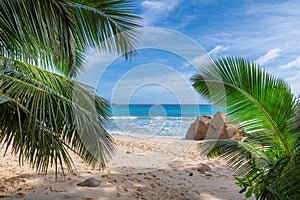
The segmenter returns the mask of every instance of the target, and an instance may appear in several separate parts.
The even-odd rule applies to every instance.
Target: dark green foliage
[[[78,154],[88,163],[94,165],[98,163],[104,166],[114,151],[114,147],[112,139],[102,126],[107,119],[108,115],[109,107],[106,101],[94,94],[92,90],[85,85],[70,79],[47,71],[29,64],[4,58],[0,58],[0,95],[1,99],[0,108],[1,112],[0,119],[0,139],[6,146],[6,150],[11,146],[13,153],[18,154],[20,161],[27,160],[40,171],[47,171],[48,167],[54,165],[63,167],[63,162],[69,170],[72,166],[72,161],[67,150],[75,151]],[[79,101],[74,101],[77,97],[81,97]]]
[[[84,53],[92,48],[96,47],[98,51],[110,51],[123,54],[126,58],[133,52],[137,33],[134,29],[140,27],[140,18],[134,14],[133,1],[127,0],[38,0],[0,0],[0,135],[0,144],[8,150],[10,146],[13,153],[19,155],[20,163],[27,161],[38,170],[47,171],[48,167],[53,165],[57,169],[59,165],[63,168],[71,169],[73,164],[69,152],[73,151],[89,164],[104,166],[111,157],[114,151],[114,144],[113,140],[103,127],[108,118],[108,103],[103,99],[95,94],[94,89],[71,79],[75,76],[85,58]],[[56,70],[69,78],[47,71],[46,69]]]
[[[215,60],[207,64],[200,69],[198,74],[192,77],[193,86],[199,93],[217,105],[226,106],[228,113],[235,121],[239,123],[246,133],[246,136],[243,141],[232,141],[228,140],[208,141],[199,144],[199,149],[202,154],[211,157],[220,157],[224,159],[225,163],[232,167],[239,176],[236,183],[242,187],[241,192],[246,192],[246,196],[250,197],[253,192],[257,199],[297,199],[300,193],[299,186],[300,179],[298,175],[299,173],[299,142],[300,138],[299,107],[299,102],[292,93],[289,87],[283,80],[276,77],[261,68],[256,64],[240,58],[232,57],[228,57]]]
[[[103,0],[99,1],[91,0],[18,0],[1,0],[0,7],[0,55],[12,58],[16,60],[22,60],[35,65],[49,69],[54,69],[58,70],[65,75],[71,77],[75,75],[84,59],[82,55],[87,50],[98,46],[100,51],[114,51],[125,55],[134,50],[136,32],[132,29],[140,27],[140,18],[134,14],[134,7],[132,1],[128,0]]]

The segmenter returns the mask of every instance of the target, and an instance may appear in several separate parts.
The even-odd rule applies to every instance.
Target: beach
[[[4,199],[64,199],[92,200],[119,199],[190,199],[213,200],[237,200],[246,199],[243,194],[238,193],[240,189],[235,183],[234,174],[217,159],[209,159],[200,157],[197,148],[198,141],[184,140],[179,138],[157,137],[120,136],[114,135],[115,140],[117,147],[117,151],[115,155],[104,170],[95,169],[85,164],[77,155],[72,155],[76,168],[71,172],[66,171],[64,176],[60,171],[56,181],[54,168],[50,168],[47,174],[37,173],[26,163],[20,167],[17,156],[13,156],[8,153],[5,157],[1,157],[0,170],[0,196]],[[78,183],[92,177],[102,182],[99,187],[83,187],[77,186]],[[201,170],[198,166],[209,166],[210,170]],[[4,151],[2,148],[0,152],[2,156]]]

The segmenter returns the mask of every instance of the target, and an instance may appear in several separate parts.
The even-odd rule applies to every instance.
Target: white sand
[[[199,157],[197,150],[197,141],[189,141],[177,139],[121,136],[114,136],[118,147],[118,150],[113,160],[109,162],[108,166],[104,171],[100,171],[87,166],[76,156],[74,156],[74,161],[77,167],[76,171],[72,172],[66,172],[65,176],[59,174],[57,182],[52,168],[47,175],[38,174],[27,165],[20,167],[19,166],[17,157],[9,155],[0,158],[0,195],[4,199],[41,199],[76,199],[80,200],[113,199],[172,199],[231,200],[238,200],[245,199],[244,194],[237,193],[240,189],[235,183],[233,175],[229,170],[216,160],[209,160]],[[82,187],[77,186],[78,183],[90,177],[94,177],[102,182],[100,186],[94,188]],[[201,174],[197,169],[200,163],[209,165],[211,170]],[[127,153],[128,150],[133,151],[132,153]],[[0,153],[3,156],[3,149]]]

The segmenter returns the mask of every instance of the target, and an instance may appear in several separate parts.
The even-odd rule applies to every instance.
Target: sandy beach
[[[238,200],[245,199],[244,194],[238,194],[240,189],[235,183],[233,173],[228,170],[222,163],[215,159],[210,160],[200,157],[197,151],[197,141],[192,141],[175,138],[141,137],[125,136],[114,136],[117,146],[117,151],[114,157],[105,169],[101,171],[86,165],[75,154],[73,157],[76,168],[73,172],[65,172],[65,176],[59,173],[57,181],[55,178],[54,169],[50,168],[48,174],[38,174],[25,163],[21,168],[18,162],[18,157],[9,154],[1,158],[0,167],[0,197],[7,200],[14,199],[67,199],[90,200],[123,199],[173,199],[228,200]],[[76,184],[92,177],[101,181],[101,185],[97,187],[81,187]],[[198,167],[207,165],[212,169],[204,172]],[[0,152],[3,156],[3,148]]]

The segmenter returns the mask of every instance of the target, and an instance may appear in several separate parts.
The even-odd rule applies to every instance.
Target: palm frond
[[[248,139],[254,142],[263,144],[261,146],[270,146],[276,144],[282,147],[282,151],[288,154],[292,155],[291,141],[288,132],[289,128],[286,123],[293,118],[294,114],[295,99],[288,85],[281,79],[277,78],[266,71],[261,69],[257,64],[247,61],[241,58],[230,57],[218,59],[202,67],[196,75],[192,79],[194,88],[201,94],[208,99],[213,96],[212,102],[218,104],[222,99],[226,98],[227,110],[229,115],[238,122],[240,122],[244,130],[250,133]],[[218,95],[218,89],[221,85],[224,90],[224,94]],[[208,86],[217,83],[217,89]],[[262,137],[257,137],[259,132]],[[253,133],[257,134],[253,138]]]
[[[300,183],[299,185],[300,179],[300,100],[298,97],[297,103],[295,107],[295,112],[296,112],[295,116],[291,122],[289,123],[291,123],[290,127],[292,128],[288,131],[290,131],[291,135],[295,142],[294,149],[295,153],[288,163],[285,164],[285,169],[283,169],[283,174],[280,178],[280,180],[278,184],[278,192],[282,197],[281,199],[285,198],[283,197],[288,197],[288,199],[297,200],[295,199],[300,199]]]
[[[38,170],[47,171],[48,167],[52,165],[56,166],[60,165],[63,170],[64,163],[68,170],[72,168],[72,161],[68,151],[73,151],[80,156],[88,163],[94,165],[98,163],[102,166],[105,166],[107,161],[111,158],[114,148],[113,140],[103,127],[103,124],[107,121],[109,107],[107,102],[103,99],[95,95],[93,90],[86,85],[23,62],[0,57],[0,93],[1,101],[0,108],[1,112],[0,139],[6,146],[6,151],[10,145],[14,153],[19,155],[20,162],[24,160],[28,160],[30,164]]]
[[[134,50],[136,37],[136,33],[133,29],[141,27],[140,18],[134,14],[134,7],[132,1],[126,0],[83,1],[75,0],[57,0],[53,1],[43,0],[19,0],[15,1],[7,0],[2,0],[0,6],[0,55],[18,60],[24,61],[37,66],[42,66],[46,68],[55,68],[64,74],[71,77],[76,74],[82,61],[80,54],[84,53],[88,48],[99,47],[101,51],[114,51],[127,55]],[[98,45],[105,42],[105,45]]]
[[[201,94],[212,102],[218,105],[225,106],[228,113],[246,132],[246,137],[242,142],[234,141],[205,141],[199,145],[200,153],[209,157],[220,157],[242,177],[237,179],[239,184],[242,188],[241,193],[246,191],[246,197],[254,193],[257,199],[298,199],[299,195],[299,176],[300,122],[299,101],[296,100],[289,87],[283,80],[276,77],[261,68],[255,63],[236,57],[223,58],[218,59],[202,67],[196,75],[192,77],[193,87]]]
[[[284,166],[286,166],[286,167],[281,175],[279,183],[277,185],[278,189],[276,190],[283,198],[281,198],[282,200],[284,197],[288,197],[288,199],[295,200],[299,199],[300,197],[300,187],[299,183],[300,179],[300,157],[298,156]]]
[[[253,172],[254,171],[262,170],[265,166],[269,165],[269,160],[265,157],[261,157],[261,153],[251,146],[244,142],[237,141],[233,140],[207,140],[199,143],[198,147],[200,152],[200,155],[210,157],[208,158],[214,157],[218,157],[222,159],[229,167],[235,171],[236,175],[240,176],[244,176]]]
[[[295,143],[294,148],[297,152],[297,154],[300,158],[300,98],[298,98],[295,107],[295,114],[294,118],[290,121],[291,125],[290,126],[290,130],[289,130],[293,136],[296,142]]]

